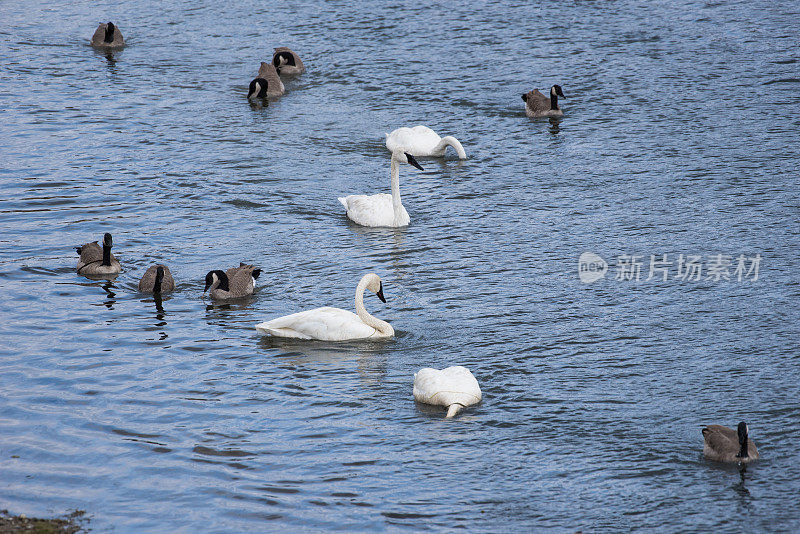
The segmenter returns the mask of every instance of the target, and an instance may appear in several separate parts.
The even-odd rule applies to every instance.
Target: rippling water
[[[86,509],[97,531],[389,530],[800,531],[798,320],[800,61],[797,4],[753,2],[638,3],[546,2],[539,5],[363,2],[356,6],[308,3],[238,7],[184,2],[171,7],[142,2],[81,4],[19,1],[0,4],[2,183],[0,269],[3,309],[0,384],[0,507],[31,515]],[[412,222],[407,229],[364,229],[347,222],[336,196],[388,191],[388,158],[383,133],[419,122],[461,139],[470,159],[420,159],[425,171],[401,168],[401,191]],[[369,270],[382,276],[388,304],[368,297],[366,307],[395,326],[397,338],[383,343],[287,343],[259,337],[252,326],[261,320],[322,305],[351,308],[356,281]],[[420,367],[469,366],[482,385],[485,400],[453,421],[411,399],[412,374]],[[758,279],[692,281],[647,279],[651,255],[761,257]],[[700,426],[713,422],[731,425],[746,419],[763,458],[743,472],[704,461]],[[243,96],[261,61],[281,44],[299,52],[309,70],[267,107],[250,107]],[[252,261],[264,270],[252,300],[217,307],[200,297],[206,271]],[[97,239],[111,231],[124,272],[111,284],[76,276],[74,246]],[[521,93],[561,84],[565,117],[556,121],[526,119]],[[179,288],[160,303],[135,291],[140,274],[156,260],[170,264]],[[87,46],[99,20],[117,22],[129,45],[112,57]],[[610,263],[606,278],[589,285],[578,280],[578,256],[590,250]],[[624,254],[642,256],[641,280],[615,280]]]

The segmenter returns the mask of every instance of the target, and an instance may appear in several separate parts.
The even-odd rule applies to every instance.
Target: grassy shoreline
[[[0,534],[10,534],[23,532],[27,533],[42,534],[74,534],[89,531],[85,525],[88,520],[85,516],[85,511],[77,510],[63,517],[50,519],[33,518],[29,518],[24,514],[16,515],[12,515],[6,510],[0,510]]]

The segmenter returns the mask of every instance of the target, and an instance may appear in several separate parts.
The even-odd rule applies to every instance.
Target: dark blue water
[[[376,530],[797,532],[800,528],[799,383],[800,199],[798,193],[800,105],[800,11],[794,3],[704,2],[655,6],[645,2],[508,4],[264,4],[36,3],[0,3],[1,198],[0,203],[0,508],[30,515],[57,515],[76,508],[86,510],[98,532],[372,531]],[[425,171],[401,168],[401,191],[412,225],[400,230],[360,228],[347,222],[337,196],[388,191],[389,155],[382,143],[385,131],[421,123],[461,140],[470,159],[420,159]],[[367,297],[367,309],[395,326],[396,338],[387,342],[330,344],[278,342],[256,335],[256,322],[325,304],[350,309],[358,277],[371,270],[382,276],[388,304]],[[483,388],[484,402],[454,420],[412,401],[412,375],[420,367],[469,367]],[[711,422],[733,426],[745,419],[763,458],[743,472],[703,460],[700,427]],[[244,94],[259,65],[280,44],[298,51],[309,70],[267,107],[249,107]],[[202,299],[203,275],[243,260],[264,269],[253,298],[225,307]],[[76,276],[74,248],[109,231],[125,271],[111,284]],[[564,87],[563,120],[528,120],[520,95],[556,83]],[[154,261],[170,265],[179,288],[161,304],[135,291],[139,277]],[[87,43],[100,20],[117,22],[129,45],[112,56],[94,51]],[[596,252],[610,264],[605,278],[586,285],[578,277],[578,257]],[[679,256],[701,256],[702,280],[677,279]],[[617,280],[623,255],[641,256],[640,280]],[[707,278],[709,262],[720,253],[731,260],[728,280]],[[760,258],[758,277],[734,275],[738,257]],[[651,257],[667,254],[669,279],[648,278]]]

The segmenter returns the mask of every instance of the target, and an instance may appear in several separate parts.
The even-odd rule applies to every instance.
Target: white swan
[[[374,317],[367,312],[362,301],[365,289],[372,291],[385,303],[381,280],[376,274],[370,273],[363,276],[356,289],[355,300],[356,314],[339,308],[323,307],[281,317],[256,325],[257,332],[278,337],[332,341],[342,341],[369,338],[373,339],[393,337],[394,331],[390,324]]]
[[[399,128],[386,135],[386,147],[393,152],[401,149],[415,156],[428,156],[443,157],[447,146],[452,146],[460,159],[466,159],[466,154],[461,144],[455,137],[449,136],[442,138],[431,129],[421,124],[412,128],[404,127]]]
[[[478,382],[469,370],[461,366],[454,366],[440,370],[429,368],[424,368],[414,374],[413,394],[416,401],[427,404],[444,406],[448,408],[446,419],[454,416],[465,407],[476,404],[481,401],[482,395]]]
[[[408,163],[421,170],[424,170],[411,155],[400,150],[392,152],[390,172],[390,179],[391,195],[383,193],[372,195],[352,195],[337,198],[346,209],[348,218],[360,225],[371,227],[401,227],[409,224],[410,218],[406,210],[402,205],[399,188],[399,163]]]

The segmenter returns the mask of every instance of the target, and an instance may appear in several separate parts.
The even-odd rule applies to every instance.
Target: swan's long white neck
[[[368,313],[364,307],[363,298],[364,292],[368,283],[368,279],[364,278],[359,283],[356,289],[355,302],[355,307],[358,317],[366,324],[374,328],[384,336],[394,336],[394,330],[390,324],[375,317]]]
[[[452,146],[457,153],[459,159],[466,159],[466,154],[464,149],[460,142],[454,137],[450,136],[442,137],[437,145],[434,150],[435,154],[440,152],[443,154],[447,146]]]
[[[399,186],[399,165],[394,156],[391,160],[390,175],[390,183],[392,200],[393,210],[395,221],[399,221],[402,211],[402,205]],[[363,288],[362,293],[363,295]]]
[[[451,418],[458,414],[464,407],[463,405],[458,403],[455,403],[448,406],[448,411],[446,417],[447,418]]]

